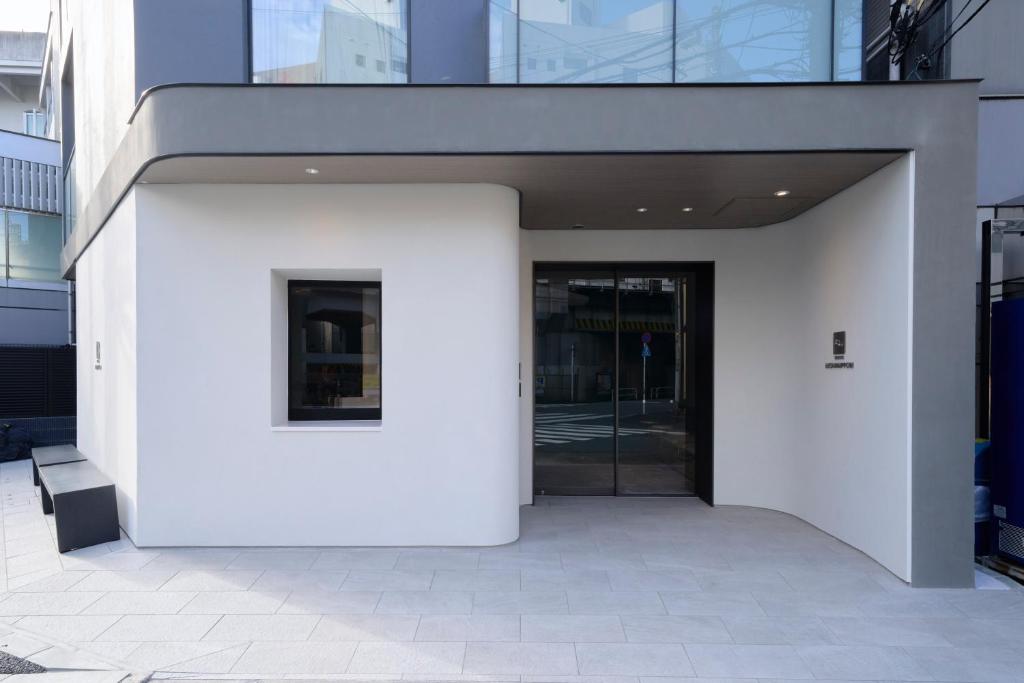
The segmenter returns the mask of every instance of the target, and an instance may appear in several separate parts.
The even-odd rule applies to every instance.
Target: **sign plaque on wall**
[[[833,333],[832,344],[832,350],[833,360],[825,363],[825,369],[854,369],[854,363],[846,359],[847,348],[846,341],[846,331],[837,331]]]

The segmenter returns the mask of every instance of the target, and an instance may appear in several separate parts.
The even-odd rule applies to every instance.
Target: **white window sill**
[[[369,431],[376,432],[382,431],[382,422],[378,420],[352,420],[350,421],[294,421],[271,426],[271,431],[280,432],[365,432]]]

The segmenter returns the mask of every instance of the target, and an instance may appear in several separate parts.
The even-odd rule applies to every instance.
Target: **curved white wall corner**
[[[734,230],[627,231],[523,231],[520,270],[520,333],[525,387],[532,388],[532,268],[535,261],[711,261],[715,262],[715,482],[715,503],[769,508],[794,514],[870,555],[900,577],[909,580],[911,240],[912,159],[907,155],[789,222],[763,228]],[[520,503],[528,504],[532,495],[532,392],[526,391],[520,409]],[[827,370],[833,331],[846,330],[852,370]]]
[[[517,398],[519,267],[518,194],[507,187],[476,185],[150,185],[136,189],[138,220],[138,405],[139,475],[137,544],[148,545],[495,545],[518,538],[519,436]],[[379,431],[274,431],[271,369],[274,352],[272,302],[277,280],[284,276],[378,269],[382,277],[382,419]]]

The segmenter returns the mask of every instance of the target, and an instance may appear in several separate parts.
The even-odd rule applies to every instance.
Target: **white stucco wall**
[[[715,261],[714,486],[716,504],[760,506],[792,513],[866,552],[899,576],[909,580],[909,445],[910,272],[912,159],[908,155],[788,223],[748,230],[624,231],[524,231],[520,265],[520,333],[525,387],[532,388],[532,268],[535,261]],[[520,501],[528,504],[532,490],[532,392],[526,391],[520,406]],[[826,370],[834,330],[847,331],[848,359],[856,364],[854,370]]]
[[[509,542],[518,537],[517,317],[518,313],[518,193],[490,185],[346,186],[225,186],[151,185],[138,188],[139,506],[136,544],[151,545],[489,545]],[[379,429],[356,431],[275,431],[272,333],[284,324],[271,313],[281,273],[323,275],[322,270],[380,270],[382,277],[383,418]]]
[[[137,257],[135,196],[133,191],[125,198],[103,230],[78,262],[76,270],[78,282],[76,307],[77,327],[77,447],[116,483],[119,517],[122,528],[133,538],[137,532],[138,467],[137,316],[136,295]],[[100,342],[100,363],[96,363],[96,342]]]

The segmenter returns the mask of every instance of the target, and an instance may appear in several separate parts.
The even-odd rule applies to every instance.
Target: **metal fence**
[[[0,417],[0,425],[8,424],[25,429],[31,436],[34,447],[70,444],[75,444],[77,440],[77,416],[68,416],[25,418],[13,418],[7,419]]]
[[[0,345],[0,424],[20,425],[30,432],[36,445],[52,445],[75,442],[76,433],[76,367],[75,348],[70,346]]]

